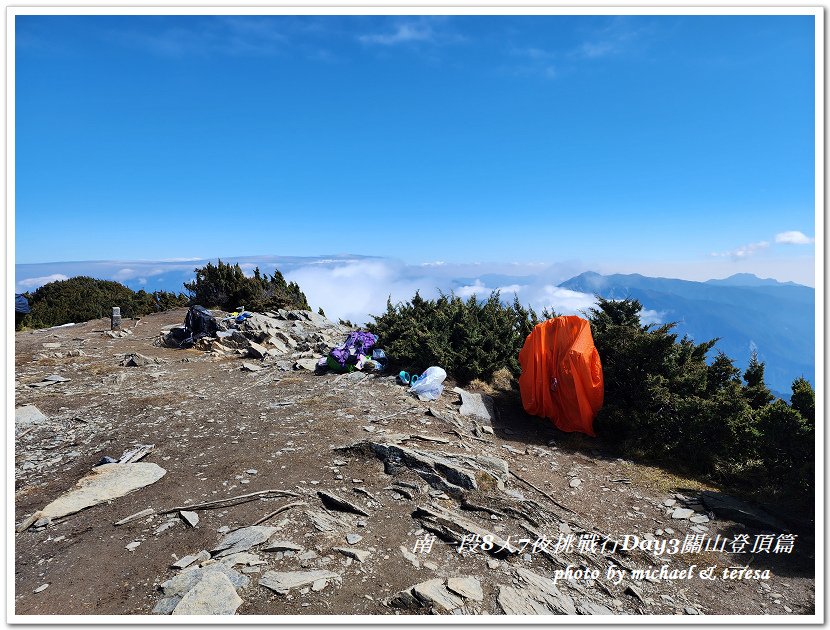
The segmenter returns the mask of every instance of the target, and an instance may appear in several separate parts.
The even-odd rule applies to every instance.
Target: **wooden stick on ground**
[[[541,494],[549,500],[555,505],[568,512],[573,514],[577,513],[568,508],[557,501],[549,494],[536,486],[527,480],[520,476],[512,470],[510,470],[509,473]]]
[[[270,519],[278,514],[294,507],[302,505],[307,505],[307,503],[303,501],[298,501],[284,505],[256,521],[252,525],[258,525]]]
[[[163,514],[183,510],[212,509],[232,506],[241,503],[257,500],[261,498],[271,498],[267,495],[273,495],[273,497],[284,496],[299,497],[298,493],[277,489],[270,489],[224,499],[219,499],[198,504],[179,506],[160,511],[158,513]]]

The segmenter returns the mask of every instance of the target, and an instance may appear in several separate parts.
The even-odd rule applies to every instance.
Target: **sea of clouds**
[[[504,301],[512,301],[515,294],[522,303],[540,311],[547,306],[562,314],[578,314],[595,304],[594,296],[561,288],[558,284],[586,270],[579,262],[548,263],[450,263],[438,261],[418,264],[408,264],[396,259],[347,255],[335,256],[305,257],[254,256],[222,258],[227,262],[238,262],[246,274],[251,275],[257,266],[264,274],[279,269],[288,281],[298,282],[314,311],[321,307],[330,319],[347,319],[357,324],[365,324],[374,315],[384,313],[388,298],[394,303],[410,300],[418,290],[424,298],[435,298],[443,291],[467,298],[473,295],[486,299],[494,289],[500,291]],[[16,292],[32,291],[46,283],[79,275],[119,281],[134,289],[183,291],[183,283],[194,279],[194,269],[205,265],[209,259],[169,259],[152,261],[91,261],[25,264],[16,264]]]

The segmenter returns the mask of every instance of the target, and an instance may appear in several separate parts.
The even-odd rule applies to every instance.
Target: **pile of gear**
[[[157,344],[168,347],[196,349],[219,354],[237,354],[263,360],[288,358],[298,361],[300,367],[322,371],[350,372],[355,370],[381,371],[387,366],[387,359],[383,350],[376,347],[378,340],[376,335],[363,331],[355,331],[314,312],[301,310],[282,310],[259,313],[246,312],[243,307],[231,314],[212,312],[201,306],[193,306],[188,311],[183,324],[162,332]]]

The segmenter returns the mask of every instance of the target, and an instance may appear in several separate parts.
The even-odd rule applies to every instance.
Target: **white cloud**
[[[815,239],[807,236],[803,233],[799,231],[784,231],[786,232],[779,233],[775,235],[775,243],[781,243],[799,245],[805,245],[813,243]]]
[[[320,306],[331,320],[346,319],[360,325],[370,321],[369,315],[380,315],[385,311],[387,298],[391,297],[393,303],[409,300],[420,288],[422,297],[435,297],[438,291],[423,278],[407,278],[404,265],[391,261],[357,261],[334,264],[336,266],[307,265],[285,273],[286,280],[298,283],[314,311]]]
[[[647,31],[645,27],[633,28],[630,21],[622,16],[613,18],[608,25],[594,32],[590,38],[585,41],[572,52],[570,56],[586,59],[597,59],[624,53]]]
[[[428,25],[410,23],[398,24],[396,29],[390,33],[374,34],[358,36],[359,41],[365,44],[375,44],[389,46],[412,42],[421,42],[433,40],[434,32]]]
[[[68,276],[58,273],[50,275],[25,279],[21,280],[16,283],[18,289],[23,291],[35,289],[47,283],[56,281],[67,280]]]
[[[730,257],[734,260],[740,260],[748,258],[757,252],[768,248],[770,244],[767,240],[741,246],[733,250],[726,252],[712,252],[711,256],[720,257]]]
[[[476,279],[472,285],[467,285],[457,288],[454,293],[459,297],[466,299],[474,295],[480,298],[488,296],[493,290],[493,289],[486,287],[480,280]]]
[[[113,280],[119,281],[123,281],[131,279],[138,277],[143,274],[143,271],[137,271],[131,268],[123,268],[116,272],[111,276]]]
[[[524,295],[520,295],[520,301],[530,303],[535,309],[540,311],[545,307],[553,309],[557,314],[572,315],[581,315],[582,311],[595,306],[596,302],[594,295],[587,294],[548,284],[536,290],[525,300]]]
[[[648,309],[643,309],[640,313],[640,320],[642,324],[663,324],[664,322],[665,312]]]

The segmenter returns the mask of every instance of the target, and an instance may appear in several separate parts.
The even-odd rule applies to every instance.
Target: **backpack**
[[[184,321],[185,332],[189,335],[180,345],[180,347],[189,347],[199,339],[208,336],[214,336],[219,328],[216,320],[210,311],[199,305],[195,305],[189,309]]]

